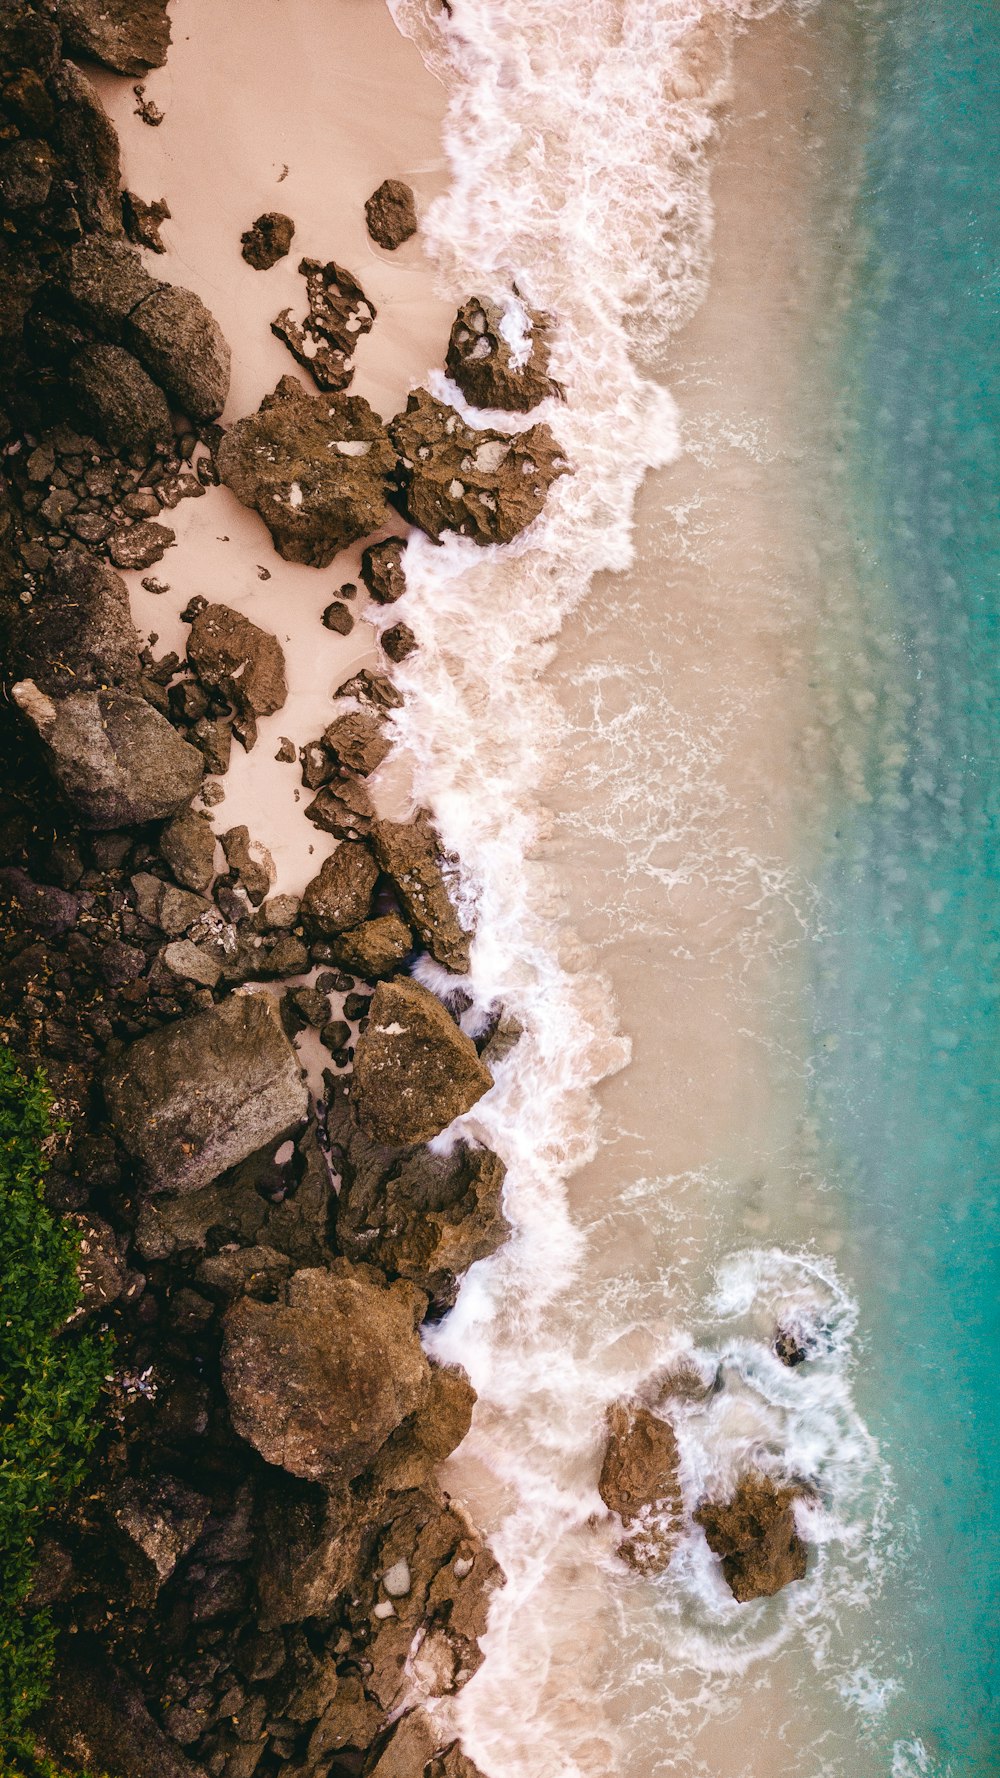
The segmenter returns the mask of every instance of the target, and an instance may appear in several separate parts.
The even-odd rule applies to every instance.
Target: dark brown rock
[[[622,1519],[625,1533],[618,1551],[640,1573],[657,1573],[668,1565],[682,1524],[683,1506],[678,1477],[679,1452],[672,1426],[639,1404],[625,1401],[614,1403],[607,1412],[608,1436],[598,1486],[603,1502]]]
[[[122,229],[118,198],[121,182],[120,156],[117,134],[91,82],[71,62],[63,61],[52,81],[57,103],[55,140],[60,154],[73,179],[75,204],[85,231],[98,231],[107,236],[120,236]]]
[[[317,796],[305,809],[306,817],[322,830],[342,839],[357,839],[370,834],[374,818],[374,809],[365,787],[360,781],[345,777],[326,783]]]
[[[302,1269],[290,1281],[283,1301],[262,1304],[246,1297],[228,1312],[224,1326],[222,1374],[234,1427],[267,1460],[302,1478],[334,1485],[351,1480],[364,1470],[395,1428],[415,1410],[427,1394],[430,1372],[416,1330],[426,1300],[412,1285],[401,1282],[382,1287],[378,1274],[342,1264],[333,1270]]]
[[[413,980],[399,979],[380,983],[374,995],[367,1029],[358,1041],[351,1091],[353,1104],[360,1127],[374,1141],[395,1147],[427,1142],[473,1106],[494,1083],[470,1040],[462,1033],[436,997]]]
[[[362,554],[360,572],[363,583],[373,599],[380,604],[389,604],[399,599],[406,592],[406,582],[402,562],[405,540],[395,537],[390,537],[366,548]]]
[[[383,650],[390,660],[397,664],[401,662],[418,649],[417,640],[411,628],[406,623],[399,623],[382,632],[380,639]]]
[[[116,568],[138,571],[152,566],[162,559],[167,549],[175,542],[175,532],[170,528],[152,520],[143,520],[131,526],[122,527],[113,533],[109,546],[109,552]]]
[[[286,344],[298,363],[310,372],[318,387],[325,391],[342,391],[348,387],[353,377],[353,356],[358,340],[372,329],[377,311],[352,275],[334,262],[303,259],[298,267],[307,284],[308,314],[301,324],[293,321],[290,308],[285,310],[271,323],[271,331]]]
[[[14,701],[36,732],[62,794],[87,825],[99,828],[130,826],[168,818],[188,804],[202,784],[203,759],[145,699],[125,690],[80,692],[57,700],[51,699],[28,679],[12,687]]]
[[[287,696],[284,656],[278,640],[238,612],[222,604],[209,604],[197,615],[191,627],[187,647],[188,658],[203,686],[220,692],[238,709],[246,709],[258,716],[268,715],[283,707]]]
[[[216,837],[208,815],[189,809],[167,824],[160,835],[159,850],[178,882],[186,888],[201,895],[207,893],[215,874],[214,862]]]
[[[173,438],[170,412],[165,396],[132,355],[120,346],[93,344],[83,348],[70,362],[67,378],[85,422],[95,433],[116,451],[143,453]]]
[[[537,311],[511,306],[509,313],[525,334],[524,348],[516,356],[505,333],[505,313],[497,304],[473,297],[460,307],[451,331],[446,361],[447,371],[472,406],[528,412],[546,398],[559,393],[559,387],[548,375],[547,317]]]
[[[404,702],[401,692],[386,675],[363,668],[359,673],[342,683],[335,695],[339,698],[355,698],[359,703],[381,710],[400,708]]]
[[[139,76],[165,63],[170,42],[170,27],[167,15],[167,0],[55,0],[55,15],[67,48],[72,52],[97,61],[118,73]]]
[[[279,553],[287,559],[324,568],[342,548],[382,526],[388,518],[387,489],[395,458],[382,424],[366,401],[355,397],[308,396],[296,379],[288,377],[262,402],[257,414],[234,424],[220,444],[217,461],[222,478],[244,504],[257,510],[270,530]]]
[[[413,821],[403,823],[377,820],[372,829],[372,845],[381,869],[392,879],[407,918],[437,962],[459,974],[468,971],[471,935],[463,929],[449,893],[449,871],[428,816],[421,810]]]
[[[148,273],[138,253],[123,241],[92,233],[72,248],[66,274],[66,290],[76,310],[85,322],[116,343],[121,343],[125,324],[132,312],[158,289],[157,281]]]
[[[331,1615],[337,1596],[350,1586],[366,1527],[349,1495],[294,1480],[277,1472],[265,1485],[258,1527],[256,1574],[260,1604],[259,1623],[263,1630]]]
[[[65,1639],[53,1671],[50,1690],[37,1732],[45,1748],[61,1763],[77,1771],[85,1769],[95,1773],[127,1774],[129,1778],[205,1778],[204,1768],[194,1765],[154,1722],[133,1682],[105,1656],[94,1639],[82,1635]]]
[[[200,423],[214,420],[223,410],[230,386],[230,349],[216,321],[197,294],[177,286],[160,285],[133,310],[126,321],[124,342],[136,355],[149,373],[184,413]]]
[[[76,1267],[80,1288],[80,1302],[69,1319],[73,1322],[101,1312],[121,1297],[125,1289],[128,1272],[126,1259],[127,1243],[123,1237],[117,1236],[109,1223],[91,1211],[73,1213],[65,1219],[79,1239]]]
[[[793,1505],[805,1492],[799,1484],[778,1485],[772,1478],[756,1471],[744,1476],[728,1502],[703,1502],[692,1516],[703,1528],[711,1551],[721,1558],[723,1574],[735,1598],[740,1602],[773,1595],[787,1585],[804,1577],[807,1570],[807,1547],[797,1532]]]
[[[408,926],[395,914],[386,914],[341,933],[333,947],[335,960],[344,968],[367,980],[375,980],[391,976],[401,968],[414,947],[413,935]]]
[[[294,222],[284,214],[276,212],[266,212],[259,216],[251,227],[241,237],[243,258],[253,268],[260,271],[267,270],[288,254],[295,230]]]
[[[339,718],[324,731],[323,744],[342,768],[367,777],[383,762],[391,749],[391,742],[382,725],[376,718],[364,712],[356,712]]]
[[[323,625],[329,630],[342,635],[350,634],[354,627],[355,620],[347,605],[340,601],[333,601],[324,610],[322,618]]]
[[[340,933],[363,922],[367,916],[378,877],[378,868],[368,846],[360,842],[343,841],[324,862],[318,874],[308,884],[302,896],[301,916],[309,933],[320,936]]]
[[[127,1476],[115,1486],[106,1503],[111,1518],[128,1545],[129,1565],[138,1584],[135,1590],[144,1603],[151,1604],[160,1587],[173,1574],[178,1562],[198,1539],[209,1513],[210,1501],[174,1476],[162,1475],[138,1480]]]
[[[491,430],[473,430],[450,408],[420,389],[410,395],[405,412],[391,422],[388,433],[399,457],[403,501],[407,517],[436,539],[451,531],[470,537],[480,546],[509,542],[541,513],[551,484],[570,468],[547,424],[538,424],[511,437]]]
[[[167,250],[160,233],[160,227],[163,222],[171,219],[171,212],[165,200],[161,199],[147,202],[129,189],[122,192],[122,216],[127,237],[135,244],[161,254]]]
[[[417,221],[413,193],[410,187],[400,180],[386,179],[366,201],[365,209],[368,232],[372,239],[386,250],[393,251],[416,233]]]
[[[248,826],[240,824],[221,834],[220,841],[229,869],[254,906],[259,906],[267,896],[276,874],[273,860],[269,851],[261,842],[251,839]]]
[[[103,686],[134,683],[137,677],[139,639],[132,621],[127,587],[115,570],[76,546],[57,555],[31,605],[19,609],[15,647],[18,673],[33,680],[42,691],[58,697],[71,686],[76,690],[92,690]]]

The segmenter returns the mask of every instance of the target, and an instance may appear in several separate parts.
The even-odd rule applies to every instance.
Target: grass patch
[[[50,1511],[81,1482],[97,1428],[95,1411],[108,1363],[107,1340],[88,1329],[65,1332],[65,1322],[78,1303],[80,1292],[76,1269],[78,1238],[44,1204],[43,1186],[53,1131],[52,1097],[41,1074],[28,1079],[5,1046],[0,1045],[0,1772],[4,1778],[53,1774],[55,1769],[34,1760],[26,1721],[47,1697],[55,1634],[48,1612],[26,1607],[37,1559],[37,1538]]]

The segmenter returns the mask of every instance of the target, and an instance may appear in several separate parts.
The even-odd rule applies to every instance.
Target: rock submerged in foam
[[[734,1597],[741,1603],[773,1595],[789,1584],[805,1577],[807,1569],[807,1547],[797,1530],[793,1503],[807,1492],[801,1484],[781,1483],[760,1472],[751,1472],[743,1477],[728,1501],[704,1501],[692,1515],[704,1531],[710,1548],[721,1560],[723,1575]]]
[[[548,375],[547,316],[514,302],[505,310],[481,297],[472,297],[460,307],[451,330],[446,359],[447,372],[472,406],[527,413],[545,399],[560,393],[559,385]]]
[[[669,1563],[682,1522],[683,1505],[678,1477],[679,1451],[671,1424],[636,1402],[618,1401],[609,1408],[607,1418],[608,1434],[598,1486],[602,1500],[623,1521],[624,1533],[618,1551],[631,1566],[644,1573],[661,1572]]]

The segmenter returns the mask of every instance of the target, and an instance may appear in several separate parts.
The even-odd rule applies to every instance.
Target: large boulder
[[[105,1095],[116,1132],[154,1190],[191,1191],[205,1185],[264,1146],[278,1140],[305,1120],[308,1112],[308,1092],[294,1052],[282,1028],[274,1002],[266,994],[238,992],[211,1010],[171,1024],[136,1041],[108,1065],[104,1078]]]
[[[66,290],[76,310],[85,322],[111,340],[120,343],[125,323],[134,309],[159,288],[157,281],[148,273],[139,254],[122,240],[108,238],[102,234],[89,234],[75,245],[70,253],[65,276]]]
[[[284,655],[277,639],[238,612],[222,604],[209,604],[196,616],[190,631],[187,648],[188,659],[204,687],[222,692],[237,708],[245,708],[259,716],[271,714],[283,707],[287,696]]]
[[[404,823],[385,820],[376,822],[372,828],[371,843],[381,868],[392,880],[408,919],[435,960],[455,972],[464,973],[468,970],[471,935],[462,926],[449,893],[445,860],[427,814],[421,810],[414,819]]]
[[[53,78],[52,87],[57,100],[56,141],[61,157],[73,180],[75,204],[85,230],[120,237],[122,228],[119,194],[122,182],[118,136],[91,82],[70,62],[64,61]]]
[[[170,412],[165,396],[131,353],[118,345],[90,344],[76,354],[69,365],[68,382],[80,410],[89,426],[114,449],[129,453],[146,453],[157,444],[167,444],[173,437]]]
[[[559,387],[548,375],[549,354],[546,333],[546,316],[521,305],[504,310],[483,298],[473,297],[460,307],[452,328],[446,358],[447,371],[472,406],[528,412],[546,398],[559,393]],[[515,333],[512,322],[520,325]]]
[[[54,557],[43,586],[34,594],[31,605],[19,608],[15,652],[19,676],[32,680],[41,692],[59,698],[71,687],[75,692],[134,682],[139,672],[139,638],[131,617],[127,587],[115,570],[82,548],[70,548]]]
[[[376,770],[390,752],[392,743],[382,723],[372,715],[363,711],[348,713],[336,719],[324,732],[322,746],[342,768],[366,777]]]
[[[304,1479],[335,1486],[361,1475],[395,1429],[418,1408],[428,1393],[431,1371],[416,1330],[426,1302],[422,1294],[405,1281],[385,1285],[378,1273],[340,1263],[331,1270],[304,1269],[290,1278],[283,1301],[260,1302],[246,1296],[225,1315],[221,1373],[235,1429],[267,1460]]]
[[[181,739],[172,726],[143,698],[123,689],[80,692],[54,701],[29,678],[11,688],[14,701],[40,737],[47,761],[64,797],[87,825],[97,828],[128,827],[168,818],[185,806],[201,787],[204,765],[202,754]]]
[[[670,1424],[636,1402],[622,1401],[612,1404],[607,1415],[608,1436],[598,1486],[603,1502],[622,1519],[625,1534],[618,1551],[639,1572],[656,1573],[667,1567],[682,1524],[683,1504],[678,1478],[679,1454],[676,1438]]]
[[[334,1492],[315,1484],[301,1482],[277,1471],[262,1487],[257,1533],[256,1578],[260,1604],[259,1622],[262,1629],[331,1615],[338,1595],[351,1585],[366,1525],[346,1490]]]
[[[129,315],[125,330],[125,342],[181,410],[197,422],[212,421],[222,412],[229,391],[231,351],[214,317],[196,293],[180,287],[161,285]]]
[[[401,969],[415,947],[411,929],[393,912],[370,920],[339,935],[332,946],[333,956],[343,969],[370,981],[388,978]]]
[[[55,0],[55,15],[67,48],[73,53],[96,60],[117,73],[140,77],[165,63],[170,40],[170,25],[167,16],[167,0]]]
[[[455,531],[482,546],[509,542],[541,513],[551,484],[570,467],[548,426],[541,423],[511,437],[492,430],[475,430],[465,424],[455,410],[420,389],[410,395],[405,412],[391,422],[388,433],[399,458],[403,501],[407,517],[436,539]]]
[[[336,934],[358,925],[366,919],[379,874],[378,867],[367,844],[361,841],[344,840],[324,861],[318,874],[307,885],[300,904],[300,914],[309,931],[320,936]]]
[[[364,399],[346,396],[309,396],[295,378],[285,376],[255,414],[233,425],[219,446],[218,463],[222,478],[244,504],[258,511],[271,532],[277,551],[286,559],[324,568],[340,550],[384,525],[391,515],[386,494],[395,459],[383,424]]]
[[[353,1105],[361,1130],[377,1143],[400,1147],[427,1142],[473,1106],[494,1084],[471,1042],[432,993],[414,981],[404,978],[379,983],[372,1000],[367,1028],[358,1041],[351,1091]]]
[[[742,1478],[729,1501],[703,1502],[694,1513],[694,1519],[703,1529],[710,1548],[721,1560],[723,1575],[734,1597],[741,1603],[760,1597],[770,1597],[789,1584],[806,1576],[808,1552],[795,1524],[794,1502],[806,1492],[800,1484],[780,1484],[761,1472],[751,1472]]]

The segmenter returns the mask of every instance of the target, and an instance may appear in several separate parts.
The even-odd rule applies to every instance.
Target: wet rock
[[[295,230],[292,219],[279,212],[266,212],[259,216],[251,227],[241,237],[243,258],[254,269],[262,271],[267,270],[288,254]]]
[[[152,566],[162,559],[167,549],[175,542],[175,534],[172,529],[152,520],[143,520],[128,527],[123,527],[113,533],[109,545],[109,552],[114,565],[123,570],[141,570]]]
[[[208,1517],[210,1505],[209,1500],[175,1477],[163,1474],[138,1480],[129,1477],[120,1482],[107,1502],[110,1517],[128,1541],[134,1569],[138,1571],[141,1594],[146,1603],[151,1603],[162,1584],[173,1574],[178,1562],[196,1542]]]
[[[32,604],[19,609],[15,649],[19,673],[50,695],[59,696],[72,686],[74,690],[92,690],[103,686],[134,683],[137,677],[139,639],[132,620],[127,589],[119,574],[88,552],[74,546],[55,557],[40,589],[36,592]]]
[[[703,1502],[692,1516],[703,1529],[711,1551],[721,1558],[723,1576],[739,1603],[773,1595],[787,1585],[804,1577],[807,1570],[807,1547],[797,1531],[793,1505],[805,1493],[801,1486],[790,1484],[780,1485],[763,1473],[751,1472],[742,1479],[728,1502]]]
[[[399,180],[386,179],[366,201],[365,209],[368,232],[372,239],[386,250],[393,251],[416,233],[417,221],[413,193],[408,185]]]
[[[480,545],[510,542],[542,512],[551,484],[570,468],[548,426],[541,423],[513,436],[468,427],[454,410],[420,390],[410,395],[405,412],[389,425],[389,436],[399,456],[403,501],[408,518],[438,540],[449,531],[468,536]]]
[[[355,698],[360,703],[379,710],[400,708],[404,702],[402,694],[386,675],[363,668],[359,673],[342,683],[335,695],[339,698]]]
[[[135,1042],[104,1071],[105,1095],[117,1136],[155,1190],[193,1191],[297,1127],[308,1115],[308,1093],[293,1050],[283,1032],[273,1001],[258,993],[236,993],[209,1011],[174,1023]]]
[[[809,1328],[797,1323],[781,1326],[776,1330],[773,1346],[776,1355],[787,1368],[795,1368],[816,1355],[819,1343],[815,1327]]]
[[[72,170],[75,205],[86,232],[98,231],[107,236],[120,236],[122,224],[118,203],[121,177],[118,137],[93,86],[83,73],[70,62],[63,61],[52,81],[57,107],[55,140],[64,163]]]
[[[165,200],[161,199],[147,202],[129,189],[122,192],[122,215],[126,234],[133,243],[160,254],[167,250],[160,233],[161,223],[171,219],[171,212]]]
[[[399,623],[382,632],[380,639],[383,650],[394,663],[400,663],[417,649],[418,644],[412,629],[404,623]]]
[[[147,451],[172,437],[170,413],[165,396],[130,353],[120,346],[95,344],[83,348],[70,362],[67,378],[85,421],[97,435],[113,448],[127,453]]]
[[[420,1292],[402,1281],[383,1288],[376,1273],[345,1266],[339,1270],[302,1269],[290,1280],[284,1301],[264,1304],[245,1298],[226,1313],[221,1372],[234,1427],[266,1460],[302,1478],[335,1486],[361,1474],[398,1424],[417,1409],[426,1394],[431,1372],[415,1331],[425,1302]]]
[[[402,967],[414,946],[413,935],[408,926],[395,914],[388,914],[369,921],[341,933],[333,947],[335,960],[344,968],[369,981],[391,976]]]
[[[607,1412],[608,1435],[598,1487],[605,1504],[622,1518],[625,1533],[618,1550],[625,1560],[642,1573],[660,1573],[669,1563],[682,1523],[683,1505],[678,1478],[679,1452],[672,1427],[645,1407],[627,1400],[614,1403]]]
[[[61,1763],[75,1770],[128,1774],[130,1778],[206,1778],[203,1768],[192,1763],[155,1723],[133,1682],[108,1660],[94,1639],[81,1635],[65,1640],[53,1672],[50,1693],[36,1731],[45,1749]]]
[[[220,692],[238,709],[249,709],[257,717],[272,714],[283,706],[287,697],[284,656],[278,640],[238,612],[222,604],[209,604],[196,616],[189,633],[187,656],[202,685]]]
[[[161,285],[130,313],[126,323],[124,341],[179,408],[197,422],[213,421],[222,411],[229,389],[231,352],[216,321],[198,295],[181,287]]]
[[[418,1708],[403,1716],[394,1726],[391,1736],[371,1770],[370,1778],[483,1778],[478,1768],[462,1751],[457,1740],[443,1740],[441,1731],[427,1711]]]
[[[139,76],[165,63],[170,42],[170,27],[166,9],[168,0],[55,0],[55,15],[67,48],[73,53],[95,60],[118,73]]]
[[[306,816],[314,825],[340,839],[356,840],[371,832],[374,818],[374,808],[363,783],[350,778],[340,778],[325,784],[317,796],[305,809]]]
[[[379,984],[373,999],[367,1029],[359,1039],[352,1082],[352,1101],[360,1127],[371,1139],[394,1147],[427,1142],[465,1112],[494,1084],[470,1040],[462,1033],[436,997],[416,982],[403,979]]]
[[[506,310],[484,299],[472,298],[460,307],[450,335],[446,361],[447,372],[472,406],[528,412],[549,396],[559,394],[559,387],[548,375],[549,352],[546,335],[546,316],[514,300]],[[511,337],[517,342],[517,351],[512,347]]]
[[[407,918],[437,962],[459,974],[468,971],[471,934],[464,930],[449,894],[447,868],[435,833],[425,812],[420,811],[414,820],[404,823],[377,820],[372,829],[371,842],[378,864],[392,880]]]
[[[124,690],[76,693],[54,701],[28,679],[11,688],[14,701],[39,736],[50,768],[64,797],[87,825],[100,828],[131,826],[169,817],[188,804],[201,786],[203,762],[199,752],[182,741],[170,724],[142,698]]]
[[[186,888],[204,895],[210,887],[215,873],[214,863],[216,838],[209,818],[204,813],[188,810],[166,825],[160,835],[159,850],[178,882]]]
[[[332,935],[359,925],[367,916],[378,877],[378,867],[367,844],[345,841],[325,860],[317,876],[312,879],[303,893],[300,912],[307,929],[313,935]]]
[[[356,712],[339,718],[327,728],[323,736],[323,745],[342,768],[366,777],[376,770],[391,750],[391,742],[382,725],[376,718],[364,712]]]
[[[354,397],[308,396],[295,378],[285,377],[261,404],[257,414],[234,424],[220,444],[217,461],[222,478],[242,502],[258,512],[270,530],[279,553],[287,560],[325,567],[340,550],[385,524],[388,518],[387,489],[395,458],[381,422],[365,400]]]
[[[396,537],[391,537],[367,547],[362,553],[360,573],[363,583],[373,599],[380,604],[389,604],[399,599],[406,592],[406,582],[401,560],[406,546],[404,540]]]
[[[377,312],[353,276],[334,262],[303,259],[298,267],[307,284],[308,315],[302,324],[293,321],[290,308],[285,310],[271,323],[271,331],[286,344],[298,363],[310,372],[318,387],[325,391],[340,391],[347,388],[353,377],[353,355],[359,339],[372,329]]]

